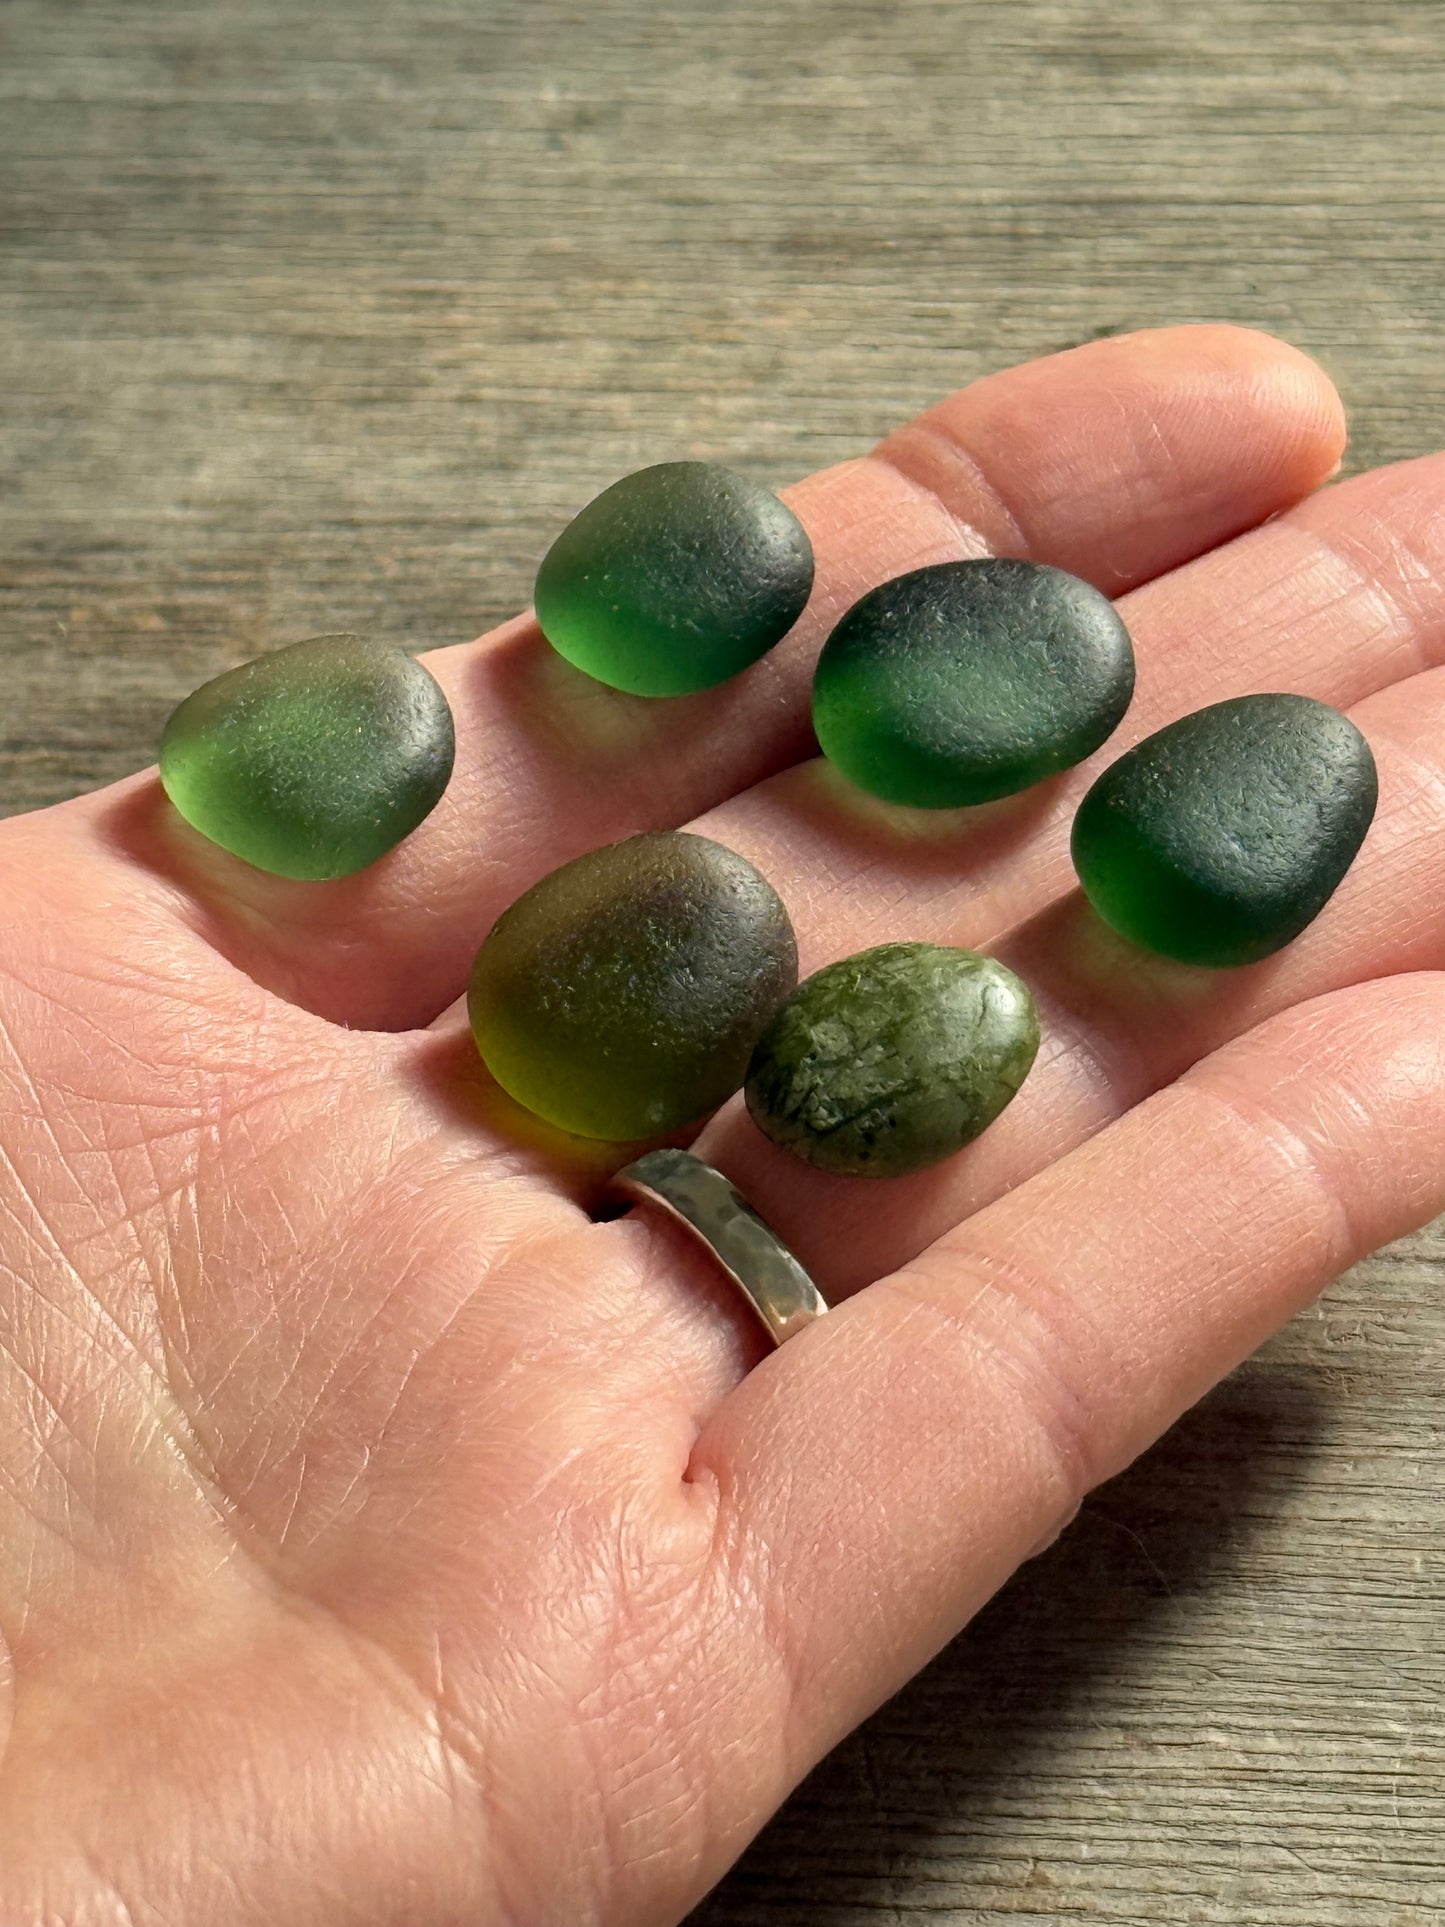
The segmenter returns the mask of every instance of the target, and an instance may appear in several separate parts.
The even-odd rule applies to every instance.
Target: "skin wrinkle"
[[[78,1437],[40,1381],[32,1376],[32,1381],[38,1394],[52,1413],[57,1424],[72,1437]],[[224,1504],[218,1507],[215,1502],[214,1492],[220,1489],[220,1481],[214,1477],[214,1467],[212,1467],[210,1481],[213,1491],[210,1509],[213,1519],[219,1524],[229,1523]],[[186,1468],[192,1481],[199,1485],[201,1481],[201,1469],[196,1461],[197,1453],[193,1450],[183,1450],[182,1455],[186,1463]],[[112,1328],[119,1333],[120,1329],[108,1316],[103,1306],[96,1306],[103,1316],[107,1319]],[[350,1626],[342,1628],[353,1641],[359,1637],[355,1628]],[[46,1116],[44,1108],[40,1103],[36,1092],[36,1109],[42,1119]],[[72,1281],[84,1290],[83,1281],[74,1273],[72,1267]],[[64,1256],[57,1244],[51,1256],[63,1258]],[[178,1362],[172,1354],[171,1363],[173,1373],[177,1367]],[[233,1551],[240,1551],[239,1542],[231,1541]],[[69,1317],[69,1313],[63,1311],[63,1308],[55,1307],[64,1316]],[[52,1140],[58,1153],[59,1146],[52,1133]],[[272,1574],[272,1582],[274,1586],[276,1575]],[[198,1445],[200,1440],[194,1440],[193,1444]],[[178,1297],[177,1304],[184,1303]],[[95,1305],[95,1300],[91,1298],[90,1302]],[[164,1335],[164,1321],[161,1328]]]
[[[666,1697],[632,1744],[632,1759],[616,1759],[618,1720],[631,1729],[625,1713],[618,1716],[617,1680],[634,1670],[620,1652],[618,1637],[607,1640],[597,1695],[602,1704],[590,1712],[586,1700],[577,1708],[577,1730],[587,1757],[599,1816],[603,1851],[599,1857],[604,1873],[593,1914],[595,1921],[617,1918],[615,1898],[626,1893],[640,1868],[655,1860],[685,1858],[685,1844],[665,1838],[641,1855],[629,1842],[633,1834],[656,1835],[660,1814],[658,1802],[645,1791],[649,1783],[664,1776],[684,1784],[672,1793],[672,1804],[695,1805],[695,1787],[706,1774],[687,1764],[688,1751],[669,1716]],[[662,1645],[655,1633],[646,1651],[642,1686],[622,1698],[628,1707],[639,1695],[644,1708],[654,1693],[646,1669]],[[620,1545],[617,1550],[618,1571],[626,1570],[626,1555]],[[658,1752],[660,1737],[667,1751],[660,1758]]]
[[[140,1368],[140,1378],[127,1368],[127,1360],[107,1351],[114,1376],[123,1379],[135,1395],[142,1397],[154,1432],[173,1452],[190,1461],[183,1411],[173,1401],[163,1398],[156,1374],[148,1362],[57,1245],[51,1255],[67,1267],[70,1281],[101,1322],[101,1329],[119,1337],[130,1361]],[[28,1366],[10,1342],[1,1348],[62,1429],[84,1453],[94,1454],[94,1447],[81,1438],[43,1382],[41,1368]],[[60,1298],[46,1295],[39,1279],[21,1279],[12,1272],[18,1292],[33,1291],[52,1316],[65,1322],[81,1336],[88,1351],[97,1343],[97,1333],[82,1325]],[[71,1474],[56,1460],[56,1464],[69,1491]],[[90,1382],[85,1389],[87,1396],[96,1395],[102,1388]]]
[[[706,1435],[700,1431],[683,1477],[690,1492],[698,1494],[705,1508],[708,1550],[699,1575],[698,1598],[719,1595],[725,1602],[720,1615],[730,1623],[742,1622],[750,1635],[750,1651],[756,1656],[759,1647],[775,1667],[775,1691],[781,1711],[777,1724],[778,1755],[781,1763],[780,1786],[794,1785],[811,1762],[794,1729],[795,1710],[801,1706],[806,1636],[799,1636],[796,1625],[797,1600],[784,1609],[785,1591],[777,1582],[770,1544],[750,1529],[725,1460],[700,1459],[698,1448]],[[787,1500],[783,1500],[777,1543],[789,1537]],[[759,1660],[752,1658],[751,1675],[756,1680]]]
[[[588,1625],[601,1642],[586,1664],[596,1683],[580,1704],[582,1718],[569,1714],[567,1729],[571,1741],[581,1744],[591,1762],[587,1781],[599,1804],[599,1832],[612,1845],[585,1884],[591,1900],[585,1919],[633,1918],[613,1913],[600,1897],[614,1890],[635,1857],[618,1846],[631,1826],[656,1823],[612,1808],[619,1791],[634,1784],[633,1776],[607,1772],[594,1732],[606,1704],[608,1719],[626,1721],[624,1709],[638,1700],[644,1705],[651,1687],[629,1684],[638,1664],[656,1663],[658,1652],[690,1601],[691,1589],[686,1566],[674,1578],[664,1561],[661,1601],[668,1611],[659,1630],[655,1561],[638,1558],[630,1545],[627,1508],[609,1508],[594,1542],[598,1559],[595,1581],[588,1589],[569,1581],[568,1609],[572,1619],[586,1606]],[[565,1705],[576,1696],[568,1678],[542,1671],[553,1698]],[[549,1908],[544,1918],[570,1921],[584,1917],[570,1899],[565,1916]],[[530,1923],[540,1918],[536,1905],[518,1904],[518,1919]],[[623,1575],[646,1580],[646,1597],[637,1592]],[[686,1660],[674,1670],[680,1680],[689,1675]],[[586,1707],[597,1699],[597,1719],[587,1716]],[[651,1536],[644,1524],[638,1551]],[[535,1672],[538,1662],[534,1657],[526,1662]],[[650,1502],[641,1508],[650,1515]]]
[[[490,1410],[510,1425],[506,1395],[515,1383],[525,1384],[548,1359],[549,1354],[571,1347],[571,1335],[558,1338],[548,1333],[528,1350],[512,1349],[500,1369],[489,1373],[484,1394],[475,1395],[470,1411],[472,1425],[479,1426]],[[439,1340],[421,1358],[413,1358],[401,1389],[387,1398],[392,1414],[383,1421],[372,1457],[380,1460],[393,1428],[400,1420],[403,1396],[419,1370],[440,1347]],[[538,1476],[534,1491],[517,1495],[512,1502],[513,1510],[523,1510],[561,1474],[564,1466],[552,1460]],[[460,1305],[448,1326],[459,1323],[463,1316],[474,1314],[486,1286],[483,1279],[469,1299]],[[589,1439],[571,1450],[564,1464],[596,1451],[595,1441]],[[409,1512],[390,1517],[393,1534],[409,1521]],[[604,1357],[597,1356],[600,1367]]]
[[[1032,552],[1018,520],[977,458],[967,449],[955,431],[941,428],[924,418],[891,435],[865,458],[887,469],[916,495],[943,512],[947,537],[957,549],[957,559],[976,559],[1000,553],[1026,557]],[[975,514],[980,507],[986,512],[977,520],[966,519],[952,506],[954,501],[967,501]],[[983,525],[990,512],[997,528],[986,532]],[[939,461],[944,465],[947,480],[938,474]]]
[[[1050,1517],[1064,1518],[1104,1477],[1094,1442],[1100,1430],[1095,1404],[1077,1370],[1080,1357],[1097,1349],[1100,1335],[1091,1328],[1081,1344],[1079,1307],[1042,1266],[1025,1272],[1012,1257],[995,1248],[972,1252],[962,1289],[954,1272],[941,1293],[926,1255],[873,1287],[905,1302],[909,1317],[925,1327],[918,1353],[930,1356],[936,1347],[1008,1380],[1013,1388],[1006,1401],[1014,1415],[1026,1419],[1044,1447],[1049,1481],[1059,1497],[1048,1502]]]
[[[1423,608],[1412,611],[1403,595],[1386,582],[1383,571],[1362,564],[1353,541],[1328,532],[1312,520],[1307,533],[1318,551],[1348,571],[1351,598],[1362,598],[1379,614],[1379,631],[1390,635],[1411,651],[1410,671],[1416,673],[1438,666],[1440,659],[1432,630],[1445,643],[1445,625],[1431,625]]]
[[[1321,1238],[1324,1248],[1320,1271],[1336,1275],[1348,1268],[1351,1253],[1368,1246],[1337,1178],[1330,1173],[1319,1147],[1303,1132],[1292,1127],[1260,1099],[1247,1097],[1201,1078],[1192,1081],[1239,1130],[1286,1165],[1291,1174],[1306,1176],[1322,1210]],[[1336,1093],[1343,1101],[1344,1093],[1337,1086]],[[1362,1116],[1359,1105],[1352,1106]]]
[[[325,1341],[326,1373],[303,1413],[292,1416],[292,1423],[301,1435],[310,1429],[334,1384],[346,1368],[346,1360],[358,1347],[363,1348],[367,1336],[390,1317],[398,1294],[411,1291],[415,1274],[402,1267],[396,1273],[393,1290],[371,1311],[362,1329],[351,1331],[346,1347],[337,1350],[332,1339]],[[233,1377],[248,1351],[257,1350],[264,1354],[268,1342],[263,1326],[249,1332],[245,1345],[226,1362],[226,1374]],[[492,1276],[479,1251],[477,1257],[478,1275],[470,1299],[459,1304],[446,1319],[448,1331]],[[264,1404],[253,1409],[249,1437],[266,1436],[272,1431],[270,1407]],[[294,1226],[291,1233],[298,1250],[312,1248],[312,1238]],[[335,1268],[344,1276],[350,1269],[339,1256]],[[334,1316],[335,1299],[325,1311]],[[355,1201],[360,1206],[364,1192],[358,1191]],[[238,1442],[238,1449],[245,1449],[245,1438]],[[323,1315],[323,1308],[318,1304],[317,1319]],[[198,1398],[202,1395],[199,1388],[194,1389]]]
[[[1084,1086],[1101,1097],[1099,1127],[1119,1114],[1129,1101],[1147,1093],[1155,1082],[1147,1072],[1143,1050],[1130,1038],[1126,1026],[1114,1022],[1105,1027],[1098,1022],[1098,1013],[1088,1018],[1080,1006],[1084,984],[1081,978],[1070,982],[1073,995],[1067,998],[1053,985],[1043,989],[1031,979],[1030,987],[1041,1017],[1041,1028],[1051,1047],[1046,1058],[1042,1044],[1036,1071],[1064,1060],[1083,1073]]]
[[[758,1643],[777,1668],[778,1717],[776,1723],[778,1753],[782,1764],[781,1786],[793,1786],[817,1762],[816,1716],[809,1713],[821,1673],[815,1652],[813,1608],[826,1613],[826,1601],[813,1592],[789,1584],[782,1548],[789,1548],[793,1561],[812,1536],[805,1528],[818,1511],[786,1465],[782,1492],[770,1492],[769,1529],[765,1535],[750,1524],[726,1455],[708,1454],[705,1470],[716,1486],[719,1500],[713,1545],[724,1555],[717,1561],[734,1615],[739,1615],[757,1653]],[[826,1493],[839,1522],[821,1521],[816,1529],[841,1544],[852,1544],[850,1532],[867,1543],[869,1531],[888,1519],[887,1496],[872,1483],[850,1477],[851,1467],[831,1466]],[[875,1608],[870,1589],[858,1604],[860,1621]],[[826,1681],[837,1667],[824,1661],[821,1676]],[[810,1342],[806,1331],[790,1343],[795,1346]],[[699,1446],[707,1452],[706,1434]]]
[[[37,1424],[31,1442],[35,1449],[35,1459],[13,1472],[7,1467],[3,1484],[18,1510],[51,1537],[73,1547],[77,1541],[71,1502],[76,1497],[73,1477],[55,1452],[55,1433],[59,1433],[84,1452],[84,1444],[50,1395],[34,1375],[21,1370],[19,1374],[31,1395],[26,1416],[34,1425],[35,1407],[46,1417],[43,1426]],[[64,1520],[59,1524],[37,1509],[36,1497],[23,1489],[35,1475],[36,1461],[48,1461],[59,1475],[61,1496],[65,1511]],[[12,1647],[20,1644],[13,1632],[10,1637]],[[86,1510],[93,1521],[94,1507]]]

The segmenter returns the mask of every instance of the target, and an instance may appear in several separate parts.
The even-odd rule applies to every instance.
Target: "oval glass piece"
[[[1024,981],[994,959],[959,948],[916,942],[881,945],[825,967],[796,988],[763,1033],[749,1065],[745,1088],[748,1111],[768,1138],[817,1168],[841,1174],[886,1177],[917,1172],[953,1154],[980,1134],[1011,1101],[1033,1065],[1039,1042],[1039,1019]]]
[[[455,760],[453,717],[443,692],[425,668],[396,647],[348,633],[299,641],[216,677],[181,702],[166,724],[159,751],[160,780],[176,809],[201,835],[262,870],[293,879],[333,879],[368,867],[416,828],[441,799]]]
[[[929,566],[893,579],[868,593],[841,618],[821,652],[814,677],[813,726],[823,753],[857,786],[886,801],[931,809],[973,805],[1012,794],[1073,765],[1096,750],[1119,724],[1132,698],[1136,665],[1128,632],[1108,598],[1080,579],[1057,569],[1015,559],[982,559]]]
[[[770,884],[740,855],[702,836],[670,831],[643,834],[580,856],[544,877],[501,915],[478,952],[469,987],[469,1014],[478,1049],[496,1081],[523,1106],[565,1131],[592,1138],[628,1140],[664,1134],[711,1111],[740,1087],[755,1040],[797,979],[797,949],[788,913]]]
[[[1245,965],[1267,956],[1297,936],[1321,910],[1353,862],[1373,818],[1377,797],[1376,768],[1368,742],[1344,715],[1312,698],[1267,693],[1223,701],[1182,718],[1135,746],[1103,773],[1087,793],[1074,821],[1073,861],[1086,894],[1098,914],[1120,934],[1146,949],[1185,963],[1218,967]]]
[[[554,542],[538,572],[534,599],[539,626],[555,650],[584,673],[619,690],[647,696],[675,696],[715,686],[749,666],[781,640],[802,613],[813,584],[814,562],[810,540],[796,516],[776,495],[723,466],[687,461],[655,465],[620,479],[585,507]]]

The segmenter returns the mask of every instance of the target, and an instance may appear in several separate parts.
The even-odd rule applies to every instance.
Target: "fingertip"
[[[1299,446],[1312,454],[1320,480],[1339,467],[1348,437],[1344,403],[1326,368],[1306,351],[1265,329],[1231,322],[1196,322],[1148,328],[1103,337],[1066,352],[1067,356],[1095,363],[1095,374],[1102,374],[1112,362],[1133,381],[1151,382],[1168,391],[1193,383],[1203,393],[1229,392],[1263,420],[1277,420]]]
[[[1260,330],[1210,322],[1110,336],[986,377],[957,392],[888,438],[876,453],[952,507],[985,505],[984,531],[996,552],[1032,554],[1085,577],[1114,596],[1159,575],[1295,505],[1339,467],[1346,436],[1342,403],[1326,372],[1304,352]]]
[[[1268,472],[1272,457],[1276,486],[1296,500],[1331,478],[1341,468],[1349,434],[1344,402],[1327,370],[1302,348],[1263,330],[1235,324],[1192,324],[1158,332],[1169,352],[1186,352],[1196,361],[1202,389],[1210,393],[1223,385],[1251,415],[1258,433],[1261,470]]]

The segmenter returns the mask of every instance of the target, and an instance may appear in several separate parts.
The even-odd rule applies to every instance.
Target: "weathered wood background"
[[[1318,355],[1352,404],[1357,467],[1445,442],[1445,17],[1429,0],[895,0],[315,0],[4,0],[0,7],[0,338],[5,571],[0,599],[0,805],[34,807],[147,762],[163,715],[200,678],[269,644],[329,628],[377,629],[416,644],[466,638],[527,601],[534,559],[568,512],[622,470],[673,453],[721,458],[776,483],[846,454],[970,375],[1108,330],[1194,317],[1262,323]],[[1416,1927],[1445,1917],[1445,1398],[1445,1233],[1438,1229],[1361,1267],[1114,1487],[932,1669],[823,1766],[697,1917],[697,1927],[989,1927],[1006,1921],[1221,1922],[1250,1927]]]

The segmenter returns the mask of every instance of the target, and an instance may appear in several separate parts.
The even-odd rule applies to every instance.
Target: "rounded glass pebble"
[[[1133,695],[1135,668],[1130,635],[1107,597],[1078,578],[1054,568],[1015,559],[985,559],[928,566],[886,582],[849,609],[828,638],[815,669],[813,724],[823,754],[855,785],[888,802],[935,809],[977,804],[1017,792],[1082,760],[1108,738],[1122,718]]]
[[[814,563],[809,538],[795,515],[776,495],[724,467],[698,462],[670,462],[643,469],[616,482],[581,511],[550,548],[536,577],[535,602],[538,624],[555,650],[584,673],[619,690],[647,696],[675,696],[715,686],[749,666],[781,640],[802,613],[813,583]]]
[[[881,945],[826,967],[807,979],[785,1002],[757,1043],[745,1084],[747,1109],[769,1139],[819,1169],[842,1174],[890,1178],[919,1171],[953,1154],[980,1134],[1012,1100],[1033,1065],[1040,1038],[1038,1014],[1026,984],[997,960],[963,949],[916,942]]]
[[[273,652],[207,682],[179,705],[166,724],[159,751],[160,780],[176,809],[201,835],[264,871],[295,879],[333,879],[368,867],[414,830],[441,800],[455,760],[453,719],[443,691],[425,668],[394,646],[352,634],[318,636]]]
[[[1357,854],[1375,812],[1378,778],[1369,744],[1340,712],[1303,695],[1269,694],[1233,698],[1186,716],[1132,748],[1099,777],[1080,806],[1073,829],[1073,860],[1086,895],[1100,916],[1128,940],[1179,962],[1216,967],[1244,965],[1266,957],[1297,936],[1323,908]]]
[[[523,1106],[565,1131],[592,1138],[631,1140],[664,1134],[711,1111],[740,1087],[755,1040],[798,978],[796,943],[787,912],[771,885],[741,856],[708,838],[672,831],[643,834],[591,852],[548,874],[501,915],[478,952],[470,983],[469,1014],[478,1049],[496,1081]]]

